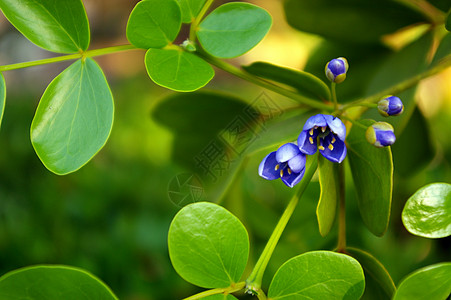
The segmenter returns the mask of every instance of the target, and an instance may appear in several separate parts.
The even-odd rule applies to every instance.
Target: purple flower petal
[[[322,142],[323,149],[320,149],[320,153],[327,159],[333,162],[340,163],[343,161],[346,156],[347,152],[347,149],[345,143],[341,140],[337,138],[336,137],[334,143],[332,143],[332,140],[333,136],[329,134]]]
[[[325,121],[326,119],[327,124],[331,131],[337,135],[340,140],[344,141],[346,137],[346,128],[343,122],[338,118],[331,115],[324,115]]]
[[[379,147],[384,147],[389,146],[395,143],[396,139],[396,137],[393,131],[387,130],[388,131],[379,130],[375,130],[376,138],[376,146]]]
[[[276,151],[276,159],[279,163],[286,162],[300,153],[299,147],[292,143],[288,143],[283,145]]]
[[[327,126],[327,122],[326,121],[323,114],[318,114],[314,116],[313,116],[308,119],[307,120],[305,124],[304,123],[303,131],[307,131],[316,126],[318,127]]]
[[[302,153],[300,153],[288,161],[288,166],[293,172],[298,173],[305,169],[306,160],[306,156]]]
[[[276,166],[278,163],[276,159],[276,152],[274,151],[267,155],[262,161],[259,166],[258,173],[263,178],[268,180],[272,180],[280,178],[280,170],[276,170]]]
[[[300,182],[303,177],[305,172],[305,167],[300,173],[295,173],[294,171],[291,175],[287,173],[281,178],[284,184],[291,188],[293,187]]]
[[[297,141],[298,145],[300,151],[305,154],[312,155],[317,151],[317,132],[318,131],[314,130],[314,135],[312,136],[310,135],[308,130],[303,130],[300,134]],[[311,136],[312,140],[309,140]],[[313,141],[313,143],[310,142]]]

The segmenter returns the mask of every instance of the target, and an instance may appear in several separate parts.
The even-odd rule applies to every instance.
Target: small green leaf
[[[393,179],[393,166],[392,155],[390,147],[381,148],[377,148],[371,145],[365,138],[365,129],[354,124],[347,139],[348,152],[347,156],[349,159],[351,170],[357,194],[357,199],[360,213],[364,222],[371,232],[378,236],[382,236],[387,229],[389,221],[392,197]],[[375,121],[369,120],[362,120],[361,123],[369,127]]]
[[[353,0],[286,0],[284,6],[287,22],[293,27],[299,30],[316,34],[331,40],[363,44],[380,44],[382,35],[392,33],[403,27],[413,24],[427,21],[423,15],[407,6],[388,0],[369,1]]]
[[[0,277],[0,300],[20,300],[24,299],[43,300],[57,299],[72,300],[88,300],[92,299],[105,300],[118,300],[113,293],[103,282],[88,272],[84,270],[72,267],[52,265],[37,266],[29,267],[12,271]]]
[[[197,16],[204,5],[206,1],[207,0],[177,0],[180,6],[182,14],[182,19],[183,23],[191,23]]]
[[[25,37],[38,46],[50,51],[62,53],[74,53],[87,50],[90,40],[89,24],[83,4],[81,0],[67,0],[63,1],[47,0],[23,0],[19,1],[15,0],[0,0],[0,8],[6,17]]]
[[[412,196],[408,199],[402,213],[402,220],[404,225],[409,232],[415,235],[428,238],[443,238],[451,235],[451,185],[446,183],[433,183],[421,188]]]
[[[2,122],[4,111],[6,99],[6,87],[5,80],[3,74],[0,73],[0,127]]]
[[[321,189],[320,196],[316,212],[320,234],[325,237],[331,229],[335,219],[337,206],[339,199],[340,192],[339,191],[339,165],[326,159],[321,154],[318,159],[319,180]]]
[[[394,296],[393,300],[407,300],[416,299],[439,300],[447,299],[451,293],[451,263],[447,262],[448,263],[441,263],[429,266],[416,271],[406,277],[400,284]]]
[[[155,83],[159,85],[175,91],[187,92],[196,90],[206,85],[214,76],[214,70],[208,63],[195,55],[178,49],[149,49],[146,54],[145,61],[146,68],[149,76]]]
[[[201,298],[204,300],[238,300],[237,298],[232,295],[228,294],[227,295],[223,294],[215,294],[217,295],[212,295],[205,297]]]
[[[128,22],[126,30],[126,36],[130,43],[139,48],[149,49],[150,48],[161,48],[173,42],[180,30],[181,26],[181,13],[180,8],[176,0],[167,0],[163,1],[157,0],[143,0],[137,4],[131,13]]]
[[[197,32],[197,35],[202,46],[207,52],[214,56],[222,58],[231,58],[239,56],[245,53],[254,47],[262,40],[269,30],[272,24],[272,19],[269,13],[265,10],[257,6],[247,3],[232,2],[220,6],[207,16],[201,23]]]
[[[268,297],[272,299],[345,299],[359,299],[364,291],[365,284],[363,271],[359,263],[353,258],[347,255],[328,251],[313,251],[292,258],[282,265],[276,273],[269,287]]]
[[[105,144],[112,128],[114,107],[113,98],[104,74],[94,60],[88,58],[84,61],[80,60],[74,63],[54,79],[47,88],[40,101],[31,126],[31,139],[34,149],[45,166],[51,171],[57,174],[62,175],[76,171],[88,162]]]
[[[327,85],[322,80],[310,73],[298,70],[283,67],[264,62],[255,62],[248,66],[242,66],[243,69],[249,73],[263,78],[273,80],[277,82],[285,84],[294,88],[300,93],[308,97],[315,98],[321,100],[330,100],[330,91]]]
[[[238,219],[227,210],[216,204],[204,202],[187,205],[174,217],[169,230],[168,239],[169,253],[172,264],[180,276],[190,283],[206,288],[224,288],[238,282],[243,274],[247,262],[249,251],[249,243],[247,231]]]
[[[366,284],[364,296],[363,299],[366,296],[372,299],[371,295],[372,296],[379,295],[379,298],[375,297],[373,299],[391,299],[396,289],[395,285],[388,272],[382,264],[374,257],[370,254],[362,250],[354,248],[347,248],[346,251],[349,255],[357,259],[362,266],[364,271]]]

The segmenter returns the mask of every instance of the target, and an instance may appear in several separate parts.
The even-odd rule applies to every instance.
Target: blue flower
[[[301,152],[305,154],[312,155],[319,149],[321,154],[330,161],[341,163],[347,155],[347,149],[344,142],[346,135],[346,127],[340,119],[331,115],[317,114],[317,115],[310,117],[306,122],[298,138],[298,145]]]
[[[392,145],[396,141],[396,137],[394,133],[394,129],[392,125],[386,122],[377,122],[368,127],[365,134],[368,142],[376,147],[380,148]]]
[[[385,97],[381,100],[378,103],[378,110],[380,114],[386,117],[391,116],[395,116],[400,115],[403,111],[404,107],[402,101],[398,97],[389,95]]]
[[[346,78],[346,73],[349,67],[348,63],[346,59],[342,57],[338,57],[340,58],[333,59],[327,63],[325,69],[325,73],[327,77],[330,81],[335,83],[339,83],[343,82]]]
[[[276,151],[272,152],[265,157],[260,164],[258,172],[261,177],[268,180],[272,180],[280,178],[287,186],[292,187],[300,182],[305,172],[306,157],[294,143],[288,143],[283,145]]]

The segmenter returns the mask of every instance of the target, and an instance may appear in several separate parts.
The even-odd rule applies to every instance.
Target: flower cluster
[[[344,141],[346,136],[346,127],[340,119],[331,115],[318,114],[309,118],[306,122],[298,138],[297,145],[293,143],[288,143],[283,145],[276,151],[269,153],[262,161],[259,166],[259,175],[268,180],[272,180],[280,178],[287,186],[292,187],[300,182],[305,172],[306,155],[312,155],[318,150],[327,159],[333,162],[341,163],[345,158],[347,151]]]

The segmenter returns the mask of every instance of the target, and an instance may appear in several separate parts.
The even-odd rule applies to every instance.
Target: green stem
[[[114,46],[100,49],[90,50],[83,53],[79,53],[60,56],[39,60],[19,63],[0,66],[0,72],[11,70],[20,69],[35,66],[53,63],[64,61],[71,60],[79,59],[85,57],[90,57],[104,55],[124,51],[138,49],[132,45],[128,44],[129,45]]]
[[[340,118],[344,119],[350,122],[354,125],[358,126],[365,130],[369,127],[367,126],[366,126],[360,123],[359,121],[355,120],[352,119],[346,116],[342,116],[344,115],[340,116]]]
[[[346,245],[346,222],[345,199],[345,182],[344,165],[339,163],[339,209],[338,232],[338,239],[337,252],[345,253]]]
[[[338,103],[336,93],[336,84],[337,83],[333,82],[331,84],[331,90],[332,98],[334,106],[334,108],[336,111],[338,107]]]
[[[409,7],[415,10],[419,13],[423,15],[427,18],[434,24],[439,24],[444,22],[445,18],[445,13],[444,13],[428,2],[424,0],[396,0],[396,1],[404,4],[404,5]]]
[[[189,38],[191,42],[194,42],[196,39],[196,33],[198,29],[198,26],[207,11],[214,1],[215,0],[208,0],[204,5],[199,13],[196,17],[192,22],[190,28]]]
[[[349,103],[342,106],[341,111],[344,111],[352,107],[359,106],[369,106],[374,103],[377,103],[379,100],[388,95],[395,95],[408,89],[414,86],[419,82],[424,79],[431,76],[441,72],[451,66],[451,56],[446,56],[448,57],[442,59],[440,64],[438,64],[434,67],[424,72],[402,82],[383,91],[366,98],[360,99]]]
[[[196,54],[211,64],[233,75],[250,82],[272,91],[292,99],[300,103],[316,109],[325,111],[329,112],[333,112],[334,108],[329,105],[320,102],[303,96],[297,93],[290,91],[279,86],[251,75],[232,65],[224,61],[215,58],[205,53],[198,51]]]
[[[245,282],[240,282],[238,283],[237,283],[232,286],[224,288],[218,288],[209,290],[196,294],[184,299],[185,300],[190,300],[201,299],[208,296],[218,294],[228,294],[241,290],[245,287]]]
[[[253,270],[246,281],[246,291],[247,291],[255,295],[261,294],[261,285],[263,276],[266,268],[276,246],[281,236],[297,205],[299,200],[317,169],[317,154],[311,157],[312,161],[309,167],[306,171],[304,177],[300,183],[299,191],[292,197],[280,219],[268,241]]]

